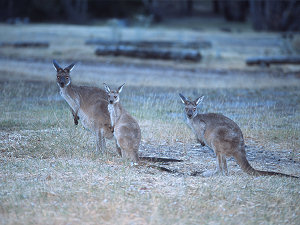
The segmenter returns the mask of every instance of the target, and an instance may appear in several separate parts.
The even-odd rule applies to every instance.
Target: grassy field
[[[250,31],[227,33],[216,30],[166,29],[162,27],[144,28],[121,28],[122,38],[127,39],[147,38],[180,39],[188,40],[209,39],[214,43],[213,48],[203,52],[206,57],[202,63],[194,63],[151,60],[147,61],[122,57],[94,57],[93,47],[83,45],[85,39],[93,37],[109,38],[113,30],[110,26],[97,27],[54,25],[40,25],[14,26],[0,25],[0,29],[4,31],[0,41],[25,40],[48,40],[51,44],[49,49],[17,49],[6,47],[0,49],[0,216],[0,224],[300,224],[300,179],[276,177],[255,177],[245,174],[232,158],[228,160],[230,176],[217,176],[210,178],[189,175],[193,172],[213,169],[215,165],[215,155],[207,148],[199,145],[183,120],[183,107],[178,96],[179,91],[190,97],[206,96],[200,111],[222,113],[237,122],[244,134],[248,160],[254,168],[281,172],[300,176],[300,81],[296,66],[273,66],[269,68],[245,68],[244,59],[254,53],[281,53],[285,50],[278,45],[264,47],[261,43],[279,39],[276,33],[254,33]],[[51,64],[53,57],[64,65],[74,60],[80,61],[72,72],[72,81],[77,84],[93,85],[102,87],[103,81],[115,87],[126,81],[121,97],[122,104],[139,120],[142,131],[141,156],[169,157],[183,159],[183,162],[167,164],[163,166],[182,172],[173,174],[142,166],[132,166],[118,157],[114,141],[108,141],[106,155],[95,152],[94,137],[80,125],[75,126],[67,105],[60,96],[55,80],[55,71]],[[241,45],[227,45],[231,39],[241,43],[246,38],[252,48]]]

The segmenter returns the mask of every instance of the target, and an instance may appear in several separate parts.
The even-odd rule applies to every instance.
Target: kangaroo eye
[[[66,79],[69,79],[68,75],[67,77],[66,75]]]
[[[193,111],[196,111],[196,108],[194,108]]]
[[[115,100],[117,97],[118,96],[114,96]]]
[[[57,79],[59,79],[59,76],[57,76]]]

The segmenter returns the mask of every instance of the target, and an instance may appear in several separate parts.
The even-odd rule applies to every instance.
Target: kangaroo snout
[[[59,84],[62,89],[64,87],[64,83],[62,82],[59,83]]]
[[[190,120],[191,119],[193,115],[192,113],[188,113],[187,116]]]

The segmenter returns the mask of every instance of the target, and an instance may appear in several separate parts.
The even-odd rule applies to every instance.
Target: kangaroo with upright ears
[[[104,84],[108,97],[108,110],[110,114],[111,124],[117,143],[117,148],[119,155],[129,159],[135,162],[139,161],[138,151],[141,140],[141,131],[138,123],[122,106],[119,101],[120,100],[119,96],[125,84],[121,85],[116,91],[110,89],[108,85]]]
[[[198,98],[194,101],[187,100],[182,94],[179,94],[182,102],[185,106],[185,114],[187,118],[187,123],[191,128],[195,134],[202,146],[206,145],[210,148],[213,149],[217,157],[217,165],[215,171],[207,171],[202,174],[204,176],[211,176],[217,173],[221,173],[224,175],[228,175],[228,171],[226,157],[233,157],[237,162],[244,172],[251,175],[276,175],[283,176],[299,178],[294,176],[280,173],[276,172],[266,171],[262,171],[254,169],[249,163],[246,157],[245,147],[243,135],[241,130],[239,126],[233,121],[227,117],[221,114],[211,113],[203,114],[197,113],[197,107],[203,100],[204,96]]]
[[[101,89],[96,87],[80,86],[76,86],[71,84],[71,80],[70,73],[73,68],[75,64],[73,63],[63,69],[54,59],[53,64],[56,70],[57,74],[57,83],[60,89],[60,94],[66,101],[69,105],[71,109],[74,119],[75,126],[76,124],[77,126],[79,118],[84,127],[92,132],[96,137],[96,151],[102,150],[103,152],[105,149],[105,138],[112,138],[113,136],[110,123],[110,116],[107,107],[107,95],[105,91]]]

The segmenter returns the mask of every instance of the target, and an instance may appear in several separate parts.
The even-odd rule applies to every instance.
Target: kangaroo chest
[[[84,128],[91,130],[93,129],[93,121],[90,121],[90,120],[88,116],[80,107],[80,100],[78,95],[76,94],[73,95],[75,96],[71,96],[63,89],[61,89],[60,93],[61,95],[66,101],[75,113],[77,113],[80,119],[80,121]]]
[[[72,97],[67,93],[65,89],[61,89],[60,93],[61,95],[66,101],[72,109],[74,112],[78,111],[79,107],[80,107],[79,98],[80,97],[78,97],[74,94],[76,96]]]
[[[117,118],[116,113],[114,109],[114,106],[112,104],[108,104],[108,110],[110,114],[111,124],[111,125],[113,128],[116,122],[116,116]]]
[[[195,134],[197,138],[201,141],[205,143],[206,142],[204,137],[205,129],[206,126],[205,123],[201,122],[196,123],[189,119],[187,119],[187,123],[188,125],[192,130]]]

